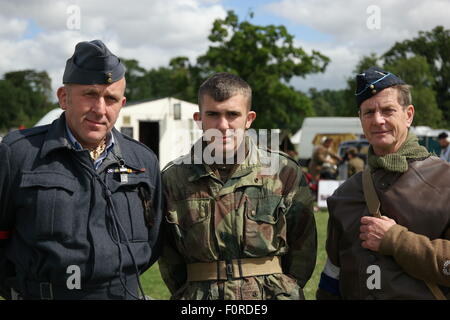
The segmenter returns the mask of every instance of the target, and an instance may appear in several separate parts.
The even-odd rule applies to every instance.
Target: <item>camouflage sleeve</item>
[[[315,220],[313,212],[313,198],[308,187],[306,180],[299,166],[298,168],[296,182],[293,189],[287,197],[287,201],[291,200],[291,204],[286,213],[287,235],[287,239],[289,251],[283,258],[283,268],[285,272],[295,277],[299,285],[303,288],[312,275],[315,266],[317,253],[317,237]]]
[[[179,253],[176,248],[172,243],[168,236],[172,231],[167,229],[169,229],[168,223],[165,220],[163,228],[165,228],[164,233],[166,237],[162,250],[162,253],[158,261],[159,265],[159,269],[163,280],[173,296],[186,282],[187,278],[187,274],[186,265],[183,258]]]
[[[399,225],[395,225],[388,230],[380,245],[380,254],[392,255],[397,263],[409,274],[419,279],[448,287],[450,287],[450,228],[448,228],[444,239],[439,239],[431,240],[425,236],[408,231],[408,229]]]
[[[162,230],[164,239],[161,254],[158,261],[161,275],[162,278],[172,295],[176,292],[186,283],[187,275],[186,264],[182,255],[178,251],[174,242],[174,236],[175,229],[172,223],[169,223],[167,218],[168,214],[167,203],[167,192],[163,192],[163,217]]]

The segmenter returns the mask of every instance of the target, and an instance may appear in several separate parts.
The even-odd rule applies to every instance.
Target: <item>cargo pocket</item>
[[[214,259],[211,246],[211,206],[212,200],[208,198],[203,198],[199,199],[191,199],[176,201],[169,205],[168,212],[166,219],[175,234],[177,241],[177,246],[179,250],[196,260]]]
[[[25,223],[29,223],[34,226],[35,236],[37,240],[56,239],[65,240],[71,238],[72,234],[74,219],[74,205],[75,199],[74,194],[77,189],[77,184],[75,178],[64,174],[52,171],[35,171],[33,172],[23,172],[20,187],[24,197],[25,215],[18,218],[26,220]]]
[[[107,180],[107,184],[111,191],[116,213],[129,241],[136,242],[148,242],[149,229],[153,225],[154,217],[153,199],[154,193],[154,186],[150,184],[150,179],[148,175],[144,173],[127,173],[128,182],[124,183],[120,182],[120,174],[109,174]],[[120,240],[124,242],[125,238]]]
[[[276,252],[284,246],[286,238],[286,226],[285,213],[286,209],[283,197],[277,194],[273,194],[260,197],[250,197],[246,196],[245,207],[245,212],[244,249],[245,253],[254,256],[264,256]]]

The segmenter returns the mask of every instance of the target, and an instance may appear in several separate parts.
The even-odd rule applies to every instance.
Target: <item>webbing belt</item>
[[[278,273],[282,273],[281,262],[281,258],[278,256],[273,256],[271,257],[235,259],[224,261],[217,261],[202,263],[193,263],[187,265],[187,275],[188,281],[228,280],[253,276],[264,275]]]

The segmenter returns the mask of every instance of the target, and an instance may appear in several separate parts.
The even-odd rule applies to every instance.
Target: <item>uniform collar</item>
[[[63,112],[60,117],[51,124],[47,133],[41,150],[40,157],[45,158],[50,153],[58,149],[69,149],[76,150],[70,141],[66,128],[65,112]],[[124,138],[114,127],[111,132],[114,142],[112,152],[118,160],[123,160],[124,164],[125,165],[134,169],[141,169],[142,165],[138,163],[132,155],[136,154],[136,150],[133,147],[134,144]]]
[[[70,141],[73,147],[77,150],[81,150],[86,149],[82,147],[82,146],[77,140],[70,129],[66,122],[65,126],[68,140]],[[108,152],[115,143],[114,136],[114,135],[109,132],[106,137],[106,149]]]
[[[233,174],[229,179],[240,178],[245,176],[251,173],[256,168],[261,167],[261,154],[253,140],[253,139],[248,136],[245,137],[245,142],[249,149],[247,156],[245,158],[243,163],[239,164]],[[202,161],[198,157],[194,152],[195,148],[195,145],[202,144],[202,138],[200,138],[194,145],[191,149],[189,156],[193,162],[192,161],[193,174],[187,179],[191,182],[196,181],[203,177],[212,176],[213,172],[209,165],[203,163],[197,164]],[[203,148],[200,149],[203,151]]]
[[[66,127],[65,112],[63,112],[60,117],[51,124],[45,138],[40,154],[40,158],[45,158],[48,154],[57,149],[65,148],[69,149],[73,148],[67,136]]]

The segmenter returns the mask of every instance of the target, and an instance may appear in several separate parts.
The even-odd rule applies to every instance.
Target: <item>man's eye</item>
[[[118,99],[112,96],[108,96],[105,98],[109,101],[113,102],[117,102],[118,100]]]

